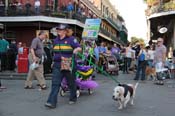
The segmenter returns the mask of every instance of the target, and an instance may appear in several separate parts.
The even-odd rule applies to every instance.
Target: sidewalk
[[[9,71],[2,71],[4,72],[0,72],[0,79],[7,80],[26,80],[27,74],[28,73],[20,73]],[[123,74],[120,70],[119,74],[120,75],[116,77],[123,77],[119,79],[122,80],[126,80],[126,78],[128,79],[129,77],[129,80],[133,80],[133,78],[135,74],[136,73],[130,72],[130,74]],[[171,87],[175,88],[175,78],[170,78],[172,79],[167,79],[165,80],[165,84],[166,84],[170,87]],[[51,80],[52,74],[45,74],[44,76],[46,80]],[[103,79],[112,79],[110,78],[100,74],[96,74],[96,77],[101,76],[99,77],[103,77]],[[150,82],[152,81],[147,81]]]
[[[27,74],[28,73],[20,73],[9,71],[2,71],[4,72],[0,72],[0,79],[9,80],[26,80]],[[53,74],[46,74],[44,75],[46,79],[50,80],[52,75]]]

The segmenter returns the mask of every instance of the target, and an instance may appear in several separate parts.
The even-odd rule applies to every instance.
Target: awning
[[[170,15],[174,15],[175,13],[175,11],[167,11],[165,12],[155,13],[151,15],[148,17],[146,18],[149,19],[150,19],[158,17]]]
[[[0,22],[40,22],[38,21],[43,22],[57,23],[61,23],[72,24],[77,25],[81,27],[84,27],[84,24],[79,21],[72,19],[57,18],[53,17],[41,16],[32,16],[24,17],[26,16],[22,16],[20,17],[0,17]]]

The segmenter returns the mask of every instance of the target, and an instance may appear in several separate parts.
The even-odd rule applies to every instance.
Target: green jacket
[[[0,52],[2,53],[3,52],[7,52],[9,46],[9,42],[8,41],[4,39],[0,39]]]

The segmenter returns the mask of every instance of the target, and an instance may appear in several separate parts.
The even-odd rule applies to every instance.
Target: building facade
[[[51,33],[50,35],[50,30],[59,23],[64,23],[68,24],[72,26],[74,30],[74,35],[81,39],[81,36],[83,29],[85,21],[88,18],[101,18],[102,22],[99,34],[99,41],[115,42],[119,44],[124,44],[124,42],[126,42],[121,39],[122,37],[126,39],[127,42],[127,30],[125,26],[126,25],[123,25],[124,20],[119,15],[116,10],[111,4],[108,0],[39,0],[40,2],[39,10],[38,12],[35,6],[35,0],[0,0],[0,23],[4,24],[4,31],[5,39],[6,37],[9,41],[13,39],[14,39],[18,42],[21,41],[27,43],[27,45],[30,45],[31,39],[35,37],[38,30],[47,30],[49,34],[49,38],[54,38],[54,37]],[[67,10],[69,5],[73,6],[73,9],[71,9]],[[29,3],[31,7],[27,7],[26,3]],[[120,36],[123,31],[124,36]]]
[[[168,52],[171,49],[175,49],[175,15],[175,0],[148,0],[146,1],[147,5],[147,8],[146,13],[145,11],[147,17],[148,31],[148,39],[151,41],[148,43],[153,44],[157,42],[157,38],[160,37],[164,38],[164,42],[168,49]]]
[[[101,29],[102,31],[106,31],[107,34],[108,32],[108,37],[110,37],[113,41],[117,41],[119,43],[127,43],[127,37],[128,33],[126,28],[125,27],[123,18],[120,16],[118,12],[109,0],[102,0],[101,2],[101,6],[102,22]],[[123,35],[125,36],[122,36]]]

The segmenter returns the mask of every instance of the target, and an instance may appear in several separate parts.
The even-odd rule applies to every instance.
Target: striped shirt
[[[61,62],[61,57],[65,57],[68,58],[72,57],[73,51],[75,48],[80,47],[80,45],[76,39],[72,36],[70,37],[65,37],[64,39],[60,39],[58,36],[55,40],[54,38],[54,44],[53,42],[54,46],[53,44],[54,59],[55,62]]]

